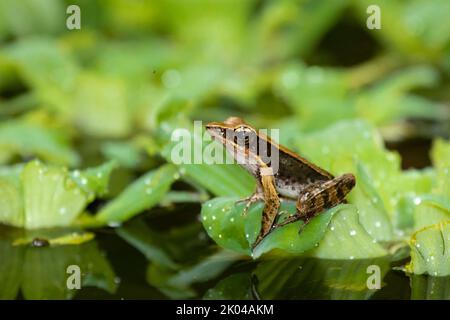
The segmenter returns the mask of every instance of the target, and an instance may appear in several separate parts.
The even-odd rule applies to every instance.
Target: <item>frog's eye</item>
[[[235,131],[236,133],[247,132],[251,132],[252,130],[246,126],[240,125],[242,126],[240,126],[236,128],[235,127]]]
[[[250,138],[251,130],[245,129],[247,130],[235,130],[234,142],[237,144],[241,145],[245,145],[245,147],[249,148],[249,142]]]

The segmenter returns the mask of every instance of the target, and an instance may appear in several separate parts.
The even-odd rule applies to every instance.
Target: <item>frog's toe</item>
[[[256,193],[246,198],[238,200],[235,202],[236,204],[246,202],[246,204],[242,213],[245,216],[247,213],[251,205],[256,202],[260,201],[264,201],[264,197],[262,194]]]

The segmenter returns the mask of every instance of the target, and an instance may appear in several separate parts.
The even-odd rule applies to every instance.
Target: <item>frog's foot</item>
[[[291,223],[301,220],[305,223],[300,227],[300,233],[309,221],[310,219],[307,217],[298,213],[296,213],[290,215],[283,220],[278,223],[274,224],[275,225],[271,228],[273,229],[284,226]],[[279,213],[279,217],[280,216],[285,213],[287,213],[286,211],[282,211]]]
[[[248,210],[251,205],[252,204],[259,201],[264,201],[264,194],[262,193],[255,193],[250,196],[243,199],[239,200],[235,202],[236,204],[244,202],[246,202],[246,204],[244,208],[243,213],[244,217],[247,214]]]
[[[311,218],[307,218],[309,217],[301,219],[304,223],[301,225],[298,232],[299,234],[302,233],[307,224],[310,222]]]

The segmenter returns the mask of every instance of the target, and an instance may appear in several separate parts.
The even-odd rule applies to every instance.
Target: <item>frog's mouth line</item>
[[[213,139],[214,140],[218,140],[223,144],[224,144],[226,139],[223,137],[225,129],[211,125],[206,125],[206,129]]]

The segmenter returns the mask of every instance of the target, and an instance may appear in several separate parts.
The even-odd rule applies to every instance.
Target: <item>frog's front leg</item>
[[[261,184],[263,192],[265,204],[262,215],[262,219],[261,228],[260,232],[253,246],[254,247],[271,231],[278,213],[280,205],[280,200],[276,188],[273,174],[270,174],[271,171],[270,168],[261,167]]]
[[[355,185],[355,179],[354,175],[349,173],[350,174],[345,174],[331,180],[323,181],[312,184],[308,186],[300,192],[296,206],[297,211],[296,214],[279,223],[276,227],[282,226],[292,222],[300,220],[304,221],[302,229],[308,224],[310,220],[318,214],[327,209],[329,209],[341,203],[345,202],[345,198]]]
[[[261,183],[258,182],[257,185],[255,192],[251,195],[250,196],[243,199],[241,199],[235,202],[235,204],[246,202],[246,204],[243,211],[243,215],[246,215],[250,206],[254,203],[260,201],[264,201],[264,193],[262,188]]]

